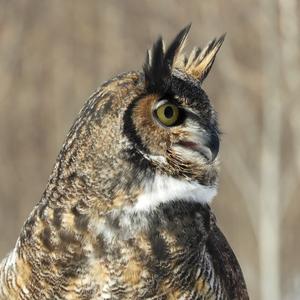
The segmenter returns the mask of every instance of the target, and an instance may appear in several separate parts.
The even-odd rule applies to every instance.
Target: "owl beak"
[[[177,143],[179,146],[195,151],[199,153],[209,162],[213,162],[216,158],[218,154],[219,150],[219,144],[220,146],[219,138],[217,133],[211,133],[210,135],[206,135],[200,138],[198,142],[183,140]]]
[[[213,161],[215,160],[219,152],[220,141],[219,140],[218,134],[214,132],[207,138],[206,143],[204,143],[206,148],[209,150],[210,154],[209,158],[208,160],[212,162]]]

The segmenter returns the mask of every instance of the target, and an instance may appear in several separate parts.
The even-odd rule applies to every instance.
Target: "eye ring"
[[[160,101],[162,102],[158,104],[160,105],[155,109],[155,115],[157,120],[163,125],[169,127],[176,125],[178,125],[178,121],[180,117],[180,109],[174,104],[166,100],[164,101]]]

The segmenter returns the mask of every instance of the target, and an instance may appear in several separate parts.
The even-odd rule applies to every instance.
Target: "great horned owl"
[[[87,101],[74,124],[59,155],[45,192],[24,225],[14,250],[0,264],[0,299],[230,299],[248,299],[245,283],[238,263],[224,236],[218,228],[209,206],[210,201],[216,194],[218,171],[219,132],[215,111],[201,85],[210,70],[224,37],[210,42],[202,51],[197,48],[186,58],[182,51],[190,26],[179,33],[166,51],[160,37],[148,53],[142,72],[131,72],[122,74],[104,83]]]

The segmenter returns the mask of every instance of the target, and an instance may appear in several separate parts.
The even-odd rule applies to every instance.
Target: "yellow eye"
[[[179,111],[178,107],[171,103],[168,102],[158,107],[156,111],[157,117],[162,124],[166,126],[171,126],[175,124],[178,121],[179,117]]]

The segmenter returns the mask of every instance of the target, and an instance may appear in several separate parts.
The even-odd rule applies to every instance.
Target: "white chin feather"
[[[156,175],[153,181],[149,181],[149,182],[145,184],[144,192],[139,196],[136,203],[133,208],[134,210],[139,211],[148,211],[156,208],[159,204],[179,200],[189,201],[194,202],[206,204],[206,203],[210,203],[217,193],[217,189],[216,186],[205,186],[198,183],[194,181],[190,182],[182,179],[176,179],[172,177],[161,175]]]

